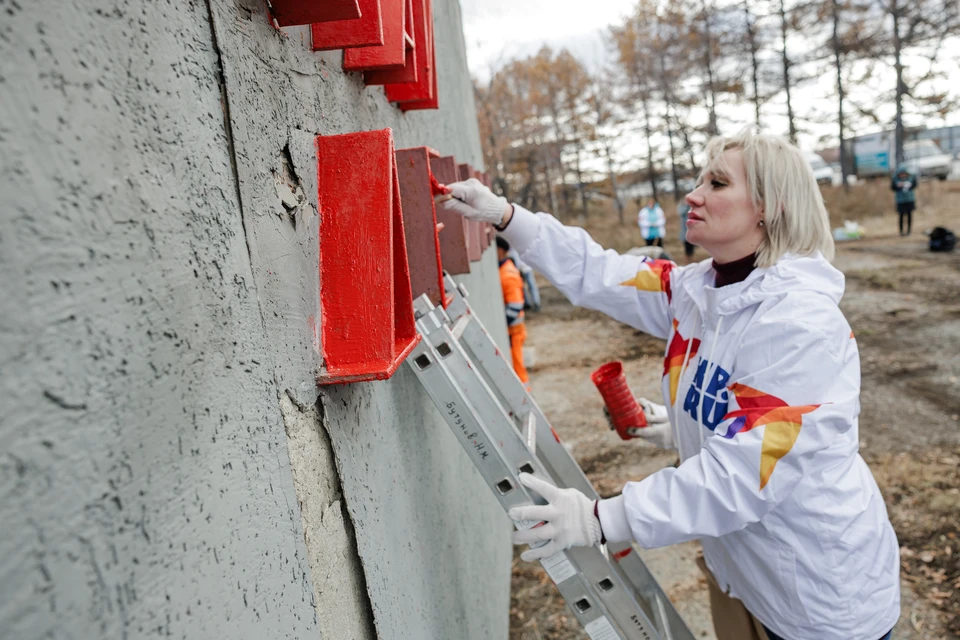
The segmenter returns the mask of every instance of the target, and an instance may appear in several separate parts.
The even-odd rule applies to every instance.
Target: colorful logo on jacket
[[[724,420],[727,413],[729,393],[726,386],[731,374],[716,364],[712,365],[705,360],[700,360],[693,380],[687,391],[682,410],[695,420],[712,431]],[[709,378],[705,386],[704,382],[709,371]]]
[[[644,259],[643,265],[647,268],[642,269],[632,278],[620,283],[623,286],[632,286],[641,291],[656,292],[666,292],[668,303],[671,301],[672,293],[670,279],[670,273],[676,264],[667,260],[656,260]]]
[[[675,403],[679,379],[684,360],[693,361],[697,354],[700,344],[700,340],[696,338],[692,339],[692,346],[690,340],[685,340],[679,332],[678,322],[675,318],[673,322],[674,333],[669,343],[664,361],[664,376],[669,376],[669,396],[671,406]],[[689,357],[686,353],[689,346]]]
[[[815,410],[821,405],[790,406],[781,399],[740,383],[734,383],[729,388],[736,398],[739,409],[728,413],[724,419],[734,419],[728,426],[725,434],[716,434],[729,440],[739,433],[743,433],[762,426],[765,427],[761,451],[760,472],[760,491],[766,486],[778,461],[791,450],[799,435],[802,423],[802,416]]]

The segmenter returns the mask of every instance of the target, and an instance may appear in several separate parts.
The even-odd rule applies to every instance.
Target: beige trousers
[[[769,640],[761,623],[750,614],[739,599],[731,597],[721,589],[714,576],[707,566],[701,553],[696,559],[696,563],[706,577],[708,583],[711,611],[715,632],[718,640]]]

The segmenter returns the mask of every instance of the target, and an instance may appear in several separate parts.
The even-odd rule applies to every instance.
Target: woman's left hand
[[[547,500],[549,504],[514,507],[508,511],[508,516],[516,521],[537,522],[541,523],[529,529],[515,531],[512,535],[513,544],[530,544],[532,548],[522,553],[521,558],[527,562],[548,557],[573,546],[592,546],[600,543],[602,538],[600,522],[595,513],[595,503],[578,490],[571,488],[561,489],[529,474],[523,473],[519,475],[520,482]],[[547,543],[540,546],[534,546],[541,543]]]

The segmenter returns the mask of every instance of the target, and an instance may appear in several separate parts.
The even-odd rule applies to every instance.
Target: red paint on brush
[[[332,384],[389,378],[420,339],[415,329],[401,205],[391,129],[334,136],[317,136],[317,145],[320,261],[319,265],[321,336],[320,345],[324,368],[318,376],[318,384]]]
[[[427,147],[407,148],[396,152],[408,261],[410,269],[412,294],[414,299],[426,293],[434,305],[442,305],[446,298],[444,288],[439,238],[433,193],[433,185],[437,181],[430,175],[429,159],[440,155],[435,151]]]
[[[433,195],[445,195],[449,194],[453,191],[444,184],[439,183],[433,173],[430,174],[431,190]],[[432,169],[432,162],[431,167]]]
[[[361,10],[358,0],[271,0],[272,14],[278,25],[283,27],[325,22],[357,19],[361,17]]]
[[[316,23],[311,25],[312,47],[313,51],[341,49],[355,47],[380,46],[384,44],[381,4],[381,0],[358,0],[361,13],[359,18]]]

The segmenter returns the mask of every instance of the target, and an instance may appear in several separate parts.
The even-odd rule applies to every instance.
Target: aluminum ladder
[[[546,502],[519,482],[518,473],[529,472],[560,487],[575,487],[593,501],[600,497],[568,451],[563,447],[546,418],[467,303],[467,290],[446,274],[447,309],[433,305],[425,294],[413,302],[417,328],[423,338],[406,360],[503,508]],[[571,548],[540,561],[591,640],[694,640],[693,636],[630,542],[589,547]],[[518,528],[536,526],[536,522],[515,523]]]

